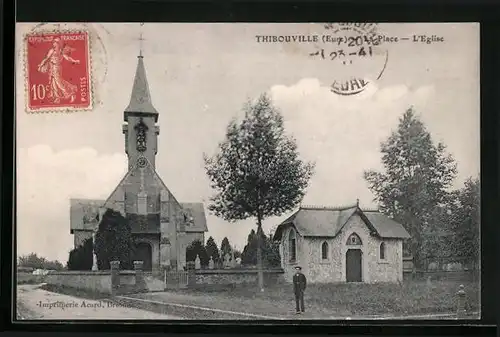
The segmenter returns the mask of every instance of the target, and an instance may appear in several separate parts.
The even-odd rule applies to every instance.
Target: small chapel
[[[342,283],[346,282],[367,283],[397,283],[403,281],[403,242],[411,237],[404,226],[377,210],[362,209],[357,201],[355,205],[342,207],[302,206],[278,226],[275,232],[274,239],[280,242],[281,265],[284,270],[286,280],[291,282],[295,271],[295,266],[301,266],[304,273],[310,283]]]
[[[179,202],[166,186],[156,171],[155,162],[158,151],[158,138],[161,130],[158,125],[159,113],[153,105],[147,79],[142,52],[138,57],[137,66],[130,101],[124,112],[124,123],[122,129],[124,136],[125,149],[128,159],[128,171],[106,200],[71,199],[70,212],[70,232],[74,237],[74,246],[82,245],[85,240],[93,237],[106,210],[112,209],[121,213],[130,223],[135,245],[133,259],[143,261],[144,271],[156,271],[166,267],[176,270],[182,270],[186,265],[186,248],[195,240],[205,241],[203,236],[208,231],[203,203],[187,203]]]

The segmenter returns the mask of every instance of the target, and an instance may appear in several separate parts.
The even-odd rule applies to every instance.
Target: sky
[[[375,207],[373,196],[363,178],[363,171],[370,169],[381,170],[380,145],[398,125],[398,120],[409,107],[413,108],[429,130],[435,142],[443,142],[458,164],[458,173],[454,188],[460,188],[467,177],[479,175],[480,144],[479,133],[479,24],[378,24],[377,34],[392,37],[411,37],[421,35],[443,37],[444,41],[429,44],[409,41],[382,44],[383,53],[367,61],[355,59],[353,64],[343,65],[337,60],[324,60],[308,55],[322,49],[326,52],[339,50],[335,44],[319,42],[257,43],[255,35],[332,35],[322,24],[151,24],[18,24],[16,30],[17,57],[16,76],[16,132],[17,244],[18,256],[33,252],[50,259],[66,261],[73,244],[69,229],[69,198],[106,199],[127,171],[122,130],[123,112],[129,102],[140,46],[139,35],[143,34],[142,49],[153,104],[159,112],[160,133],[156,166],[158,172],[172,193],[182,202],[204,202],[206,207],[213,192],[203,167],[203,153],[214,154],[230,120],[242,116],[242,106],[266,91],[283,115],[287,134],[296,138],[301,158],[317,164],[302,204],[329,206],[352,205],[359,199],[361,207]],[[24,34],[44,29],[87,29],[90,34],[94,106],[92,110],[66,113],[26,113]],[[240,251],[244,247],[249,231],[256,226],[253,219],[229,223],[207,212],[208,236],[213,236],[219,245],[225,235]],[[342,96],[330,91],[332,82],[353,76],[365,77],[371,82],[361,94]],[[263,224],[267,233],[289,214],[267,220]],[[387,55],[387,62],[380,80],[375,77],[385,64],[383,55]]]

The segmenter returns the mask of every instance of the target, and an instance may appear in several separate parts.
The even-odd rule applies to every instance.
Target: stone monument
[[[201,262],[198,254],[195,259],[195,269],[201,269]]]
[[[230,268],[230,257],[229,253],[226,253],[224,257],[224,265],[223,263],[224,268]]]
[[[209,269],[214,269],[214,263],[213,258],[214,257],[210,256],[209,264],[208,265]]]

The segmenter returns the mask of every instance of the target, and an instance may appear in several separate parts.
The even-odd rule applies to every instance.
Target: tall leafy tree
[[[452,245],[453,255],[456,256],[466,258],[474,262],[479,261],[480,243],[480,184],[479,179],[470,178],[466,180],[463,188],[457,191],[452,215],[451,226],[454,233],[454,238]]]
[[[205,247],[205,249],[209,259],[212,257],[212,259],[217,265],[220,261],[220,257],[219,250],[217,244],[212,236],[210,236],[207,241]]]
[[[95,240],[95,251],[99,270],[106,270],[110,269],[110,261],[115,260],[120,261],[120,269],[133,269],[132,258],[134,247],[130,225],[126,218],[124,217],[118,212],[111,209],[107,209],[99,225]]]
[[[409,247],[417,267],[421,267],[425,242],[423,239],[424,233],[433,231],[432,227],[436,225],[433,217],[436,212],[436,208],[446,204],[448,196],[448,189],[456,176],[456,165],[453,158],[446,152],[444,144],[440,143],[434,144],[430,134],[422,122],[416,115],[411,107],[403,115],[400,119],[398,128],[390,136],[387,140],[381,144],[382,160],[384,172],[366,171],[364,176],[380,207],[383,212],[393,217],[405,226],[411,236]]]
[[[223,261],[226,254],[231,254],[232,248],[227,237],[224,237],[221,243],[221,248],[220,246],[221,254],[221,258]]]
[[[267,236],[262,233],[260,239],[262,243],[263,259],[263,265],[267,267],[277,267],[281,265],[281,260],[279,250],[279,244],[272,240],[272,234],[269,236]],[[252,229],[247,239],[247,243],[242,253],[242,264],[247,265],[257,265],[257,254],[258,240],[256,232]]]
[[[247,238],[247,243],[244,248],[242,253],[241,260],[242,258],[241,263],[244,265],[256,265],[257,263],[257,237],[256,233],[254,229],[252,229]]]
[[[214,214],[228,221],[232,222],[249,218],[255,218],[257,226],[257,233],[262,233],[262,220],[272,216],[279,216],[295,208],[302,200],[313,170],[313,164],[303,162],[299,157],[295,140],[285,134],[283,118],[281,114],[273,105],[271,99],[263,93],[254,104],[249,103],[244,106],[245,118],[240,122],[234,120],[229,123],[226,132],[226,139],[219,145],[219,152],[212,157],[205,156],[205,165],[207,174],[211,182],[211,186],[216,192],[211,201],[209,208]],[[262,253],[261,240],[258,240],[257,256],[259,288],[263,291]]]

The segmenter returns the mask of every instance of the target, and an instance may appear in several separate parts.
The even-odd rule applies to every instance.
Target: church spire
[[[143,53],[142,46],[142,42],[143,40],[141,31],[140,38],[140,47],[136,72],[129,104],[125,110],[125,113],[135,113],[158,114],[152,103],[150,92],[145,70]]]

